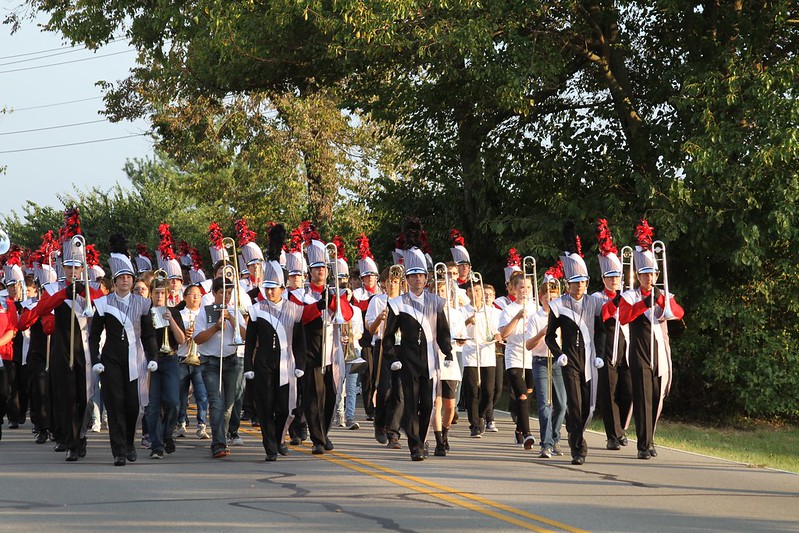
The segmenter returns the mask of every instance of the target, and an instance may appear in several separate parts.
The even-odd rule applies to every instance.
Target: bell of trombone
[[[332,321],[336,324],[344,324],[347,322],[343,317],[341,310],[341,291],[339,279],[340,271],[339,273],[338,262],[337,247],[335,243],[329,241],[325,246],[327,257],[327,262],[333,266],[327,270],[333,273],[336,302],[336,310]]]
[[[667,262],[667,255],[665,243],[659,240],[652,243],[652,249],[655,260],[655,264],[662,275],[655,281],[654,286],[659,288],[663,292],[665,301],[662,318],[666,320],[676,320],[677,318],[674,314],[671,308],[671,297],[669,289]]]
[[[0,229],[0,255],[7,253],[9,251],[11,244],[10,239],[8,235],[4,230]]]

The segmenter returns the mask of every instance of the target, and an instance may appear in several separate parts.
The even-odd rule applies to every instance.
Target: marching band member
[[[391,370],[399,373],[404,396],[404,413],[401,424],[406,434],[412,460],[421,461],[425,459],[425,442],[433,410],[439,361],[437,347],[445,354],[445,365],[453,364],[452,350],[449,327],[444,312],[446,303],[443,299],[426,291],[428,271],[425,257],[419,248],[421,225],[417,219],[408,219],[406,223],[405,244],[410,247],[404,254],[405,275],[410,292],[388,301],[389,311],[382,345],[385,357],[391,362]],[[395,346],[395,336],[398,331],[402,334],[399,347]]]
[[[654,435],[664,400],[670,389],[672,368],[667,323],[670,318],[681,319],[685,313],[669,293],[668,297],[656,285],[659,269],[652,247],[653,228],[643,219],[636,232],[637,245],[633,254],[633,261],[640,287],[622,293],[619,308],[619,320],[622,325],[629,324],[630,368],[632,377],[633,407],[637,438],[638,458],[647,460],[658,455],[654,443]],[[667,303],[673,316],[669,318],[665,312]]]
[[[508,252],[508,256],[506,265],[503,270],[504,272],[506,295],[497,297],[494,301],[494,306],[504,312],[507,305],[516,301],[516,295],[510,281],[513,273],[517,272],[521,272],[521,258],[518,253],[516,248],[510,248]],[[506,345],[500,344],[497,351],[497,373],[499,377],[507,372],[500,371],[506,367],[504,353],[507,349]],[[516,400],[512,388],[510,388],[508,399],[508,410],[513,421],[516,422]],[[496,404],[500,399],[503,386],[498,377],[498,385],[495,390],[494,403]],[[516,439],[518,442],[518,434]]]
[[[166,306],[171,308],[177,306],[182,303],[183,297],[183,272],[181,266],[176,257],[174,251],[174,240],[171,233],[169,224],[161,224],[159,227],[159,233],[161,240],[158,250],[158,263],[159,267],[167,272],[167,285]]]
[[[92,321],[89,338],[93,372],[100,376],[102,397],[107,412],[110,443],[115,466],[124,466],[127,461],[136,461],[137,455],[134,445],[136,425],[140,411],[139,390],[139,379],[147,381],[147,375],[141,375],[139,361],[143,356],[149,361],[155,361],[157,351],[154,328],[150,315],[151,300],[131,292],[134,281],[133,265],[127,255],[127,244],[123,236],[116,235],[111,237],[109,263],[115,287],[115,291],[95,301],[96,313]],[[100,345],[102,333],[105,333],[105,341],[101,349]]]
[[[136,246],[136,256],[134,259],[138,273],[141,275],[143,273],[152,271],[152,264],[150,255],[145,244],[139,243]]]
[[[581,255],[579,239],[574,232],[574,225],[570,221],[564,226],[565,255],[560,258],[563,265],[564,275],[568,284],[569,293],[550,303],[550,311],[545,341],[551,352],[558,355],[557,363],[561,366],[567,397],[567,413],[566,422],[573,465],[583,465],[589,449],[583,435],[594,409],[596,390],[596,368],[603,366],[604,330],[601,318],[601,303],[596,299],[585,295],[589,278],[586,265]],[[561,344],[557,338],[558,330],[561,335]]]
[[[304,240],[304,229],[310,225],[307,221],[291,231],[289,249],[286,255],[287,286],[283,294],[284,298],[300,305],[304,305],[303,300],[304,296],[305,276],[307,268],[306,262],[302,252],[302,247]],[[308,426],[304,419],[303,399],[304,377],[299,377],[297,381],[297,395],[296,406],[292,414],[293,420],[289,428],[290,445],[299,445],[308,438]],[[304,369],[304,365],[298,368]]]
[[[29,336],[27,330],[15,333],[12,344],[13,352],[11,360],[6,363],[5,368],[9,387],[7,403],[7,411],[9,422],[9,429],[15,429],[26,422],[28,395],[28,377],[27,366],[23,364],[23,345],[25,338]],[[22,248],[16,244],[11,246],[5,257],[5,262],[3,266],[4,282],[9,299],[13,301],[15,317],[20,317],[23,310],[22,301],[27,299],[27,288],[25,276],[22,270]]]
[[[598,257],[604,288],[592,295],[603,303],[603,321],[605,329],[605,365],[598,370],[597,397],[607,439],[606,448],[610,450],[619,450],[621,446],[626,446],[628,441],[625,431],[629,424],[632,414],[632,384],[629,363],[628,343],[629,325],[619,326],[617,338],[618,305],[621,297],[622,266],[616,247],[613,243],[612,236],[605,219],[598,219],[597,234],[599,245],[599,253]],[[617,349],[614,353],[614,343]]]
[[[450,449],[448,438],[448,433],[454,417],[457,411],[456,400],[457,389],[462,380],[462,376],[460,366],[456,364],[445,365],[445,354],[438,349],[440,376],[440,386],[437,390],[434,407],[433,426],[437,442],[434,455],[439,456],[446,456]],[[455,307],[454,293],[447,297],[447,291],[450,285],[446,280],[438,281],[436,294],[450,304],[445,312],[450,329],[451,339],[455,353],[452,358],[458,357],[464,343],[464,339],[467,335],[464,313]]]
[[[241,254],[242,262],[239,267],[246,267],[248,275],[246,279],[242,278],[240,282],[242,286],[242,291],[248,293],[254,289],[260,289],[263,276],[263,267],[264,259],[262,250],[255,241],[257,234],[248,228],[246,219],[240,219],[234,222]]]
[[[270,229],[268,261],[265,265],[262,288],[267,296],[249,308],[250,321],[247,327],[244,363],[245,377],[254,387],[254,397],[259,415],[262,441],[266,454],[266,461],[275,461],[278,453],[288,455],[288,449],[283,440],[291,423],[296,403],[297,379],[304,375],[306,345],[302,323],[303,307],[283,298],[285,287],[283,270],[278,262],[285,237],[285,229],[281,223]]]
[[[179,383],[179,403],[177,437],[185,437],[186,433],[189,386],[193,387],[193,394],[197,409],[196,420],[196,436],[200,439],[209,439],[210,437],[207,432],[208,394],[203,380],[200,366],[186,363],[186,359],[191,349],[197,350],[193,338],[194,328],[200,309],[201,291],[199,285],[193,284],[185,288],[183,293],[185,306],[180,311],[181,320],[186,327],[185,332],[186,342],[180,345],[177,352],[179,363],[178,367]]]
[[[553,357],[544,339],[547,332],[548,320],[550,313],[550,303],[560,297],[560,280],[563,276],[560,260],[557,264],[545,273],[544,280],[538,288],[540,309],[528,318],[526,328],[526,348],[531,351],[533,358],[533,387],[528,383],[528,389],[535,388],[539,427],[540,445],[539,458],[547,458],[564,455],[560,448],[561,430],[566,413],[567,396],[562,373],[562,367],[552,361]],[[552,390],[551,397],[549,389],[550,382]]]
[[[356,246],[358,254],[358,269],[361,286],[353,291],[352,305],[360,309],[362,321],[368,309],[369,303],[372,297],[379,293],[378,279],[379,271],[369,246],[369,241],[366,235],[361,233],[356,240]],[[373,340],[372,335],[368,329],[364,328],[363,334],[359,341],[361,351],[360,355],[366,362],[366,371],[360,375],[361,394],[367,421],[374,421],[375,407],[372,402],[373,385],[376,373],[376,363],[373,358]]]
[[[0,441],[2,438],[2,425],[3,419],[7,414],[7,404],[10,392],[11,385],[10,380],[13,376],[7,367],[11,365],[13,361],[13,340],[17,332],[18,322],[18,318],[13,298],[6,297],[0,300]]]
[[[469,253],[465,247],[465,241],[463,236],[459,230],[453,228],[450,231],[450,237],[452,245],[450,251],[457,270],[457,276],[453,278],[453,283],[457,294],[458,306],[469,304],[464,287],[472,278],[472,267]]]

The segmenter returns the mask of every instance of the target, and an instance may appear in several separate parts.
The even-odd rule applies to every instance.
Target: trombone
[[[222,318],[222,324],[220,330],[220,357],[219,380],[219,392],[222,393],[222,384],[223,364],[225,340],[224,337],[226,320],[225,315],[227,311],[229,297],[228,299],[225,290],[227,286],[226,280],[230,280],[233,285],[234,297],[234,337],[233,342],[229,343],[229,346],[239,346],[245,344],[242,340],[239,328],[238,311],[238,292],[235,286],[238,282],[238,272],[236,266],[232,264],[226,263],[222,268],[223,287]]]
[[[334,324],[342,324],[346,323],[341,312],[341,303],[337,248],[336,244],[332,242],[327,242],[325,246],[326,263],[333,265],[332,272],[333,270],[336,304],[336,310],[332,320],[329,316],[330,293],[329,288],[325,291],[325,310],[322,314],[322,352],[321,354],[322,364],[321,374],[326,374],[326,366],[325,361],[328,349],[327,342],[327,334],[328,328],[332,328]],[[331,269],[328,266],[328,276]]]
[[[164,294],[164,304],[163,308],[166,309],[167,294],[168,274],[164,269],[159,269],[154,272],[154,280],[156,283],[163,284]],[[173,351],[169,343],[168,334],[169,324],[164,328],[164,337],[158,353],[165,354],[171,354]],[[157,314],[163,311],[157,307],[152,309],[153,315],[153,326],[157,329],[160,323]]]
[[[524,301],[522,302],[523,310],[522,337],[522,369],[524,374],[526,367],[526,343],[527,304],[531,295],[527,293],[526,283],[530,279],[532,292],[534,311],[532,312],[537,312],[538,308],[538,302],[537,265],[536,259],[532,256],[525,256],[522,261],[522,270],[524,282],[523,286],[525,295]]]
[[[482,301],[482,310],[484,315],[486,332],[485,333],[485,344],[493,344],[496,342],[491,334],[483,280],[482,276],[479,272],[473,271],[469,277],[472,297],[474,297],[474,284],[476,280],[481,289]],[[474,320],[474,328],[475,333],[474,338],[476,348],[477,368],[477,387],[481,388],[481,374],[480,370],[481,356],[481,343],[478,342],[476,333],[477,329],[477,310],[473,307],[475,309]]]
[[[439,281],[443,278],[443,282],[445,285],[446,315],[448,324],[450,324],[450,308],[454,300],[454,296],[451,296],[451,280],[448,269],[446,264],[442,262],[439,262],[434,265],[434,286],[437,295]],[[403,268],[399,265],[391,265],[389,272],[389,277],[391,277],[391,269],[396,267]],[[438,274],[440,270],[442,274]]]
[[[664,307],[661,315],[657,322],[675,320],[676,318],[672,311],[670,302],[671,298],[669,290],[667,267],[667,260],[666,247],[663,241],[658,240],[652,243],[652,249],[655,260],[656,270],[656,276],[658,270],[662,270],[663,274],[662,278],[662,282],[658,283],[657,279],[653,279],[652,289],[650,293],[651,302],[650,309],[650,365],[654,368],[654,354],[655,346],[654,329],[656,321],[655,314],[655,288],[661,285],[661,289],[664,295]],[[662,263],[662,268],[658,267],[658,263]]]
[[[626,290],[632,290],[634,286],[633,248],[629,246],[624,246],[621,250],[621,263],[622,267],[620,289],[621,294]],[[613,351],[611,355],[611,364],[615,365],[616,361],[620,336],[620,330],[619,311],[617,308],[615,317],[616,322],[614,330]]]
[[[78,316],[75,310],[77,291],[75,284],[77,279],[73,266],[72,275],[72,297],[73,315],[85,318],[90,318],[94,315],[91,305],[91,297],[88,270],[85,257],[85,238],[81,235],[76,235],[72,237],[72,256],[70,259],[75,260],[76,258],[80,260],[82,270],[81,275],[81,280],[84,286],[85,296],[85,301],[83,309]],[[74,337],[75,331],[75,318],[70,318],[70,350],[69,367],[71,371],[74,367],[75,347]],[[83,257],[77,252],[83,247],[84,253]]]

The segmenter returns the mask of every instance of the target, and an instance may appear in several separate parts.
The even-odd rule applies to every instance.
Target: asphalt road
[[[313,457],[308,446],[292,447],[290,455],[266,464],[259,435],[246,426],[244,447],[235,447],[230,457],[213,460],[206,442],[191,436],[177,440],[177,452],[160,461],[149,460],[147,450],[140,449],[138,462],[114,468],[106,432],[89,434],[88,456],[75,463],[64,462],[64,454],[53,452],[51,444],[34,444],[29,423],[16,430],[4,429],[0,450],[0,531],[140,531],[145,530],[196,531],[292,530],[303,531],[497,531],[526,529],[537,531],[748,531],[799,531],[799,475],[759,468],[659,447],[659,457],[649,461],[636,460],[634,443],[618,452],[604,450],[604,436],[589,434],[590,453],[584,466],[572,466],[568,456],[542,459],[513,445],[511,420],[500,414],[499,433],[489,433],[480,439],[467,438],[468,428],[462,422],[451,430],[452,453],[444,458],[431,457],[420,463],[411,462],[407,449],[389,450],[375,442],[369,425],[355,431],[336,428],[330,433],[336,451]]]

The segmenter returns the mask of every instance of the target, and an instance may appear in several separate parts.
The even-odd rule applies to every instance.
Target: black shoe
[[[366,416],[366,421],[374,421],[374,415],[368,414]]]
[[[66,453],[65,460],[69,462],[73,462],[78,460],[78,451],[74,449],[70,449],[66,451]]]
[[[626,435],[624,435],[618,439],[621,446],[627,446],[628,444],[628,439]]]
[[[79,440],[78,455],[78,456],[82,458],[86,457],[87,449],[87,439],[84,437]]]
[[[127,461],[126,462],[126,457],[122,455],[121,455],[114,457],[114,466],[125,466]]]
[[[47,429],[43,429],[39,431],[35,441],[38,444],[42,444],[46,443],[49,437],[49,432]]]
[[[150,454],[150,459],[158,460],[163,459],[164,455],[164,454],[163,450],[152,450]]]
[[[378,443],[383,444],[387,444],[388,440],[388,439],[387,435],[385,431],[377,428],[375,428],[374,433],[375,438]]]
[[[401,449],[402,447],[400,443],[399,442],[397,437],[391,436],[393,437],[388,438],[387,447],[387,448],[392,449]]]
[[[447,451],[443,443],[437,443],[434,451],[434,455],[437,456],[442,456],[442,457],[447,455]]]
[[[637,455],[638,459],[646,460],[650,460],[651,456],[648,450],[639,450]]]
[[[585,457],[581,455],[578,455],[574,456],[571,462],[572,465],[583,465],[585,461]]]
[[[132,462],[136,462],[137,458],[137,453],[135,449],[129,449],[126,455],[127,461]]]
[[[606,445],[606,449],[611,450],[620,450],[620,441],[614,438],[610,438],[609,440],[608,438]]]
[[[425,459],[424,455],[422,451],[416,451],[411,454],[411,460],[414,461],[422,461]]]
[[[301,441],[306,441],[309,437],[307,423],[302,423],[300,429],[300,437]]]
[[[332,451],[334,448],[334,446],[330,439],[327,439],[324,445],[324,450],[328,451]]]
[[[297,446],[302,444],[302,439],[298,436],[296,436],[291,438],[290,443],[293,446]]]
[[[277,455],[275,454],[269,454],[265,457],[265,461],[268,462],[275,462],[277,458]]]
[[[479,428],[475,427],[473,427],[470,432],[470,437],[475,438],[482,438],[482,435]]]
[[[57,452],[61,452],[66,451],[67,447],[66,444],[63,444],[59,442],[56,442],[55,446],[53,446],[53,451]]]
[[[284,443],[280,443],[278,446],[278,452],[280,455],[287,456],[289,452],[288,446]]]
[[[457,410],[456,410],[454,414],[451,422],[450,425],[455,425],[457,422],[459,418],[459,416]]]
[[[648,451],[649,455],[652,457],[657,457],[658,454],[656,449],[653,445]]]
[[[312,454],[319,455],[324,454],[325,449],[323,445],[319,444],[317,444],[312,447]]]
[[[164,443],[164,450],[167,454],[171,454],[175,452],[176,448],[175,443],[173,439],[166,439]]]
[[[17,422],[10,422],[8,426],[9,429],[15,429],[19,428],[19,423]]]

